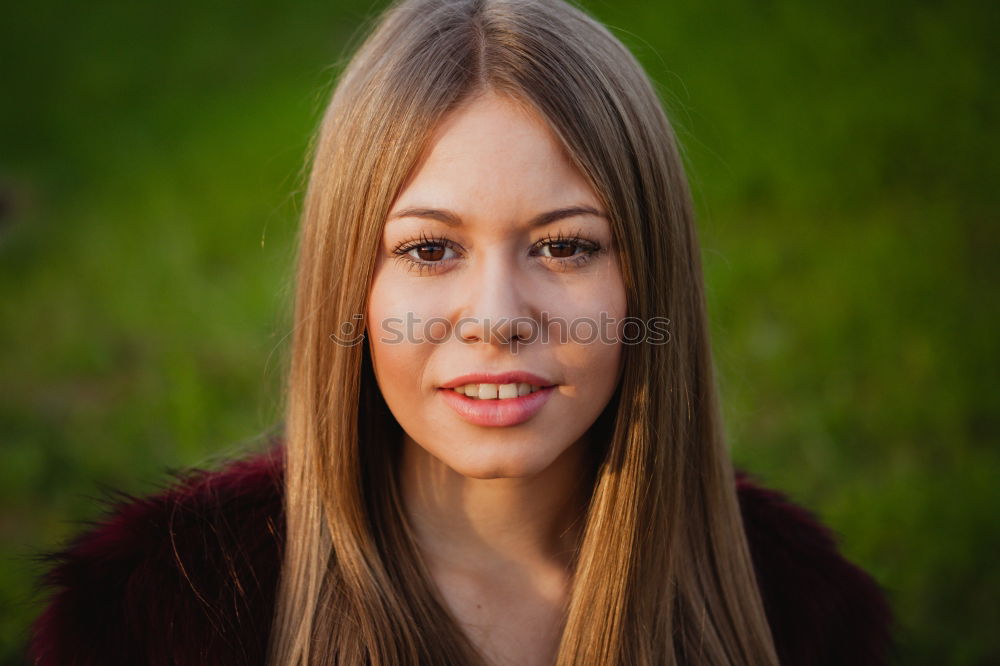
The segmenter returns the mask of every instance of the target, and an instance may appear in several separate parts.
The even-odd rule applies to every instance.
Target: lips
[[[529,394],[541,389],[542,387],[523,382],[506,384],[480,383],[474,383],[455,387],[451,390],[474,399],[510,399]]]
[[[470,384],[510,384],[525,383],[539,387],[547,387],[552,386],[556,383],[536,374],[524,371],[510,371],[499,373],[475,373],[463,375],[452,379],[440,386],[447,389]]]
[[[438,392],[443,400],[460,418],[474,425],[492,427],[514,426],[528,421],[539,412],[555,392],[555,386],[547,386],[530,393],[513,398],[497,399],[479,399],[460,394],[451,388],[440,388]]]

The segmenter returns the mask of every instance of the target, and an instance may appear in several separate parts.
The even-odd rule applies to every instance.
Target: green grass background
[[[844,553],[873,573],[889,592],[899,621],[902,664],[987,664],[1000,662],[1000,590],[998,508],[997,296],[998,250],[998,12],[996,2],[774,1],[647,2],[595,0],[584,3],[632,48],[659,86],[684,145],[698,206],[717,359],[731,444],[737,463],[817,512],[840,536]],[[288,324],[288,293],[305,148],[351,35],[382,5],[365,2],[59,3],[7,3],[0,52],[0,416],[0,662],[18,663],[28,621],[38,612],[33,555],[56,545],[97,514],[101,486],[148,493],[170,469],[201,463],[244,445],[275,422]]]

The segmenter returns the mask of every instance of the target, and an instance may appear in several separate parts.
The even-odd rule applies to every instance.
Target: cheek
[[[566,362],[577,370],[577,376],[581,384],[590,387],[586,392],[595,398],[603,399],[610,397],[618,378],[622,360],[623,346],[619,339],[619,324],[627,315],[627,301],[622,277],[616,265],[612,264],[608,270],[602,272],[600,279],[593,281],[585,297],[576,303],[577,312],[568,315],[566,319],[587,322],[576,327],[575,331],[571,331],[571,343],[565,347],[564,352],[574,357]]]
[[[419,384],[418,380],[422,364],[419,346],[403,341],[398,343],[390,342],[383,342],[376,339],[372,341],[371,351],[375,373],[383,393],[398,392],[411,392],[417,390]]]
[[[583,357],[589,356],[597,360],[617,355],[617,328],[627,314],[627,300],[622,277],[616,266],[612,265],[606,269],[588,276],[589,279],[566,285],[558,284],[548,285],[539,290],[540,302],[553,323],[551,339],[557,338],[571,341],[572,354]]]
[[[388,264],[384,269],[376,272],[372,283],[368,308],[368,318],[377,331],[381,329],[392,332],[402,329],[404,324],[415,317],[425,320],[440,313],[446,299],[442,299],[440,289],[428,289],[425,283],[403,274]]]
[[[563,390],[571,397],[585,400],[587,404],[607,402],[613,392],[618,379],[622,358],[622,344],[616,341],[589,340],[585,335],[567,344],[559,345],[554,349],[560,365],[564,368],[567,385]]]
[[[600,281],[599,298],[603,301],[605,309],[617,319],[621,319],[627,316],[627,300],[624,281],[619,262],[616,257],[608,266],[607,270],[603,272],[603,277]]]
[[[572,274],[563,279],[541,281],[535,289],[538,299],[538,304],[545,310],[556,313],[569,320],[576,318],[588,318],[598,319],[602,313],[617,319],[625,317],[627,302],[623,278],[617,259],[612,258],[578,276]]]
[[[408,396],[416,396],[420,388],[428,358],[434,345],[416,343],[423,330],[417,322],[424,321],[433,314],[434,305],[423,302],[428,298],[427,291],[411,289],[405,280],[397,280],[390,272],[374,276],[366,317],[372,358],[375,371],[380,387],[388,402],[397,406],[406,406]]]

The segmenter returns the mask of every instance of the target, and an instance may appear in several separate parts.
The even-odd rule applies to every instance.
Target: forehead
[[[597,199],[587,181],[572,162],[559,139],[539,113],[504,96],[490,93],[475,99],[448,115],[434,131],[422,160],[418,163],[395,203],[394,209],[417,205],[443,205],[481,210],[490,208],[508,211],[518,208],[531,209],[571,203],[596,203]]]

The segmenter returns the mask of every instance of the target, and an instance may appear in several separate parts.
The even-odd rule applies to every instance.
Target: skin
[[[570,554],[578,539],[582,508],[590,491],[585,454],[587,433],[614,393],[621,373],[621,345],[614,340],[585,342],[553,337],[511,343],[502,339],[531,333],[523,325],[493,328],[502,335],[488,338],[485,321],[520,318],[538,323],[543,311],[569,322],[578,318],[625,317],[626,301],[622,276],[601,202],[538,113],[489,91],[450,114],[437,129],[423,157],[400,192],[386,221],[369,300],[369,340],[378,385],[404,432],[401,481],[405,506],[421,551],[443,600],[473,641],[492,663],[550,664],[557,650],[569,585]],[[549,401],[528,421],[513,426],[489,427],[465,422],[442,400],[440,385],[466,373],[526,370],[557,384]],[[423,322],[439,317],[432,329],[415,328],[415,334],[453,332],[438,343],[421,340],[399,343],[380,323],[409,313]],[[528,223],[540,213],[577,206],[594,210],[532,228]],[[413,208],[447,210],[459,219],[455,226],[429,216],[402,212]]]

